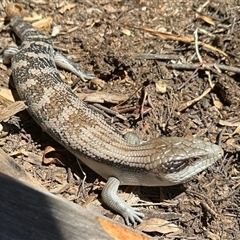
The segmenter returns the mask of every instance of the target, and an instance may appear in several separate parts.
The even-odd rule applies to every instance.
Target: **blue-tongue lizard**
[[[94,75],[84,73],[79,67],[55,51],[51,40],[31,25],[23,20],[21,15],[22,7],[17,4],[9,4],[6,9],[7,16],[10,20],[10,24],[14,32],[22,42],[18,48],[9,47],[4,50],[4,62],[12,64],[12,77],[20,98],[27,104],[29,113],[33,118],[48,134],[72,153],[90,168],[107,180],[106,184],[102,192],[102,200],[109,208],[122,215],[125,220],[126,224],[141,222],[144,215],[117,196],[118,185],[168,186],[179,184],[213,164],[223,156],[223,150],[217,145],[193,138],[161,137],[136,145],[128,142],[110,125],[104,120],[102,116],[90,109],[87,104],[80,100],[62,80],[57,70],[56,65],[71,71],[77,75],[84,81],[94,78]]]

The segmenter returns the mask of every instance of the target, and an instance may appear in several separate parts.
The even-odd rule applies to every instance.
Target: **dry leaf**
[[[232,139],[228,139],[226,142],[226,146],[227,144],[229,146],[230,144],[230,146],[234,144],[235,142],[235,140],[231,138]]]
[[[35,165],[41,166],[42,164],[42,157],[34,153],[30,152],[28,152],[28,158],[25,160],[28,162]]]
[[[235,121],[235,119],[233,120],[219,120],[219,124],[223,126],[234,127],[238,127],[240,124],[240,122],[239,121]]]
[[[96,198],[96,195],[92,195],[94,196],[89,196],[85,201],[85,203],[81,206],[85,208],[88,207],[86,206],[93,202]]]
[[[176,232],[180,230],[181,230],[178,226],[168,221],[161,219],[155,218],[151,218],[153,219],[146,220],[141,223],[137,228],[138,230],[146,232],[158,232],[164,234]]]
[[[126,101],[129,97],[129,96],[125,94],[126,95],[120,94],[113,94],[106,92],[104,92],[100,91],[102,92],[88,93],[76,93],[76,94],[80,99],[85,101],[87,102],[102,103],[106,102],[116,104]]]
[[[8,3],[6,6],[5,12],[6,10],[6,15],[7,19],[10,19],[12,16],[19,15],[22,17],[23,17],[25,13],[23,8],[21,4],[13,3]]]
[[[215,107],[215,108],[220,109],[222,109],[223,105],[222,102],[219,101],[219,99],[216,94],[212,93],[209,95],[211,95],[213,103]]]
[[[52,189],[50,189],[50,191],[51,193],[56,195],[61,193],[65,191],[69,188],[69,184],[68,183],[64,183],[62,184],[56,185],[58,186]]]
[[[48,146],[44,149],[43,162],[43,163],[47,165],[52,164],[60,165],[62,166],[64,165],[62,159],[64,160],[65,157],[56,151],[55,148],[51,147],[52,146]]]
[[[199,15],[195,18],[198,19],[203,20],[204,21],[211,25],[215,26],[215,22],[210,18],[206,16],[203,16]]]
[[[222,109],[223,108],[223,104],[219,101],[217,100],[213,100],[213,102],[214,106],[218,109]]]
[[[156,87],[156,92],[161,93],[166,93],[167,89],[167,85],[168,86],[166,81],[162,80],[159,80],[159,81],[155,83]]]
[[[115,8],[111,5],[110,4],[103,6],[103,8],[106,12],[111,13],[115,13],[119,11],[120,10]]]
[[[58,10],[59,13],[63,14],[65,11],[70,10],[73,8],[74,8],[78,5],[74,3],[70,3],[72,4],[67,4]]]
[[[33,23],[32,26],[38,29],[38,30],[45,31],[50,31],[52,22],[53,21],[52,18],[48,17],[49,18],[45,18]]]
[[[24,17],[23,20],[27,22],[33,22],[38,21],[42,19],[42,15],[39,15],[35,13],[31,15],[33,16],[31,17]]]

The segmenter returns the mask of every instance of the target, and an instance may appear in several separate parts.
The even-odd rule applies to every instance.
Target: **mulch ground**
[[[50,37],[58,51],[80,66],[87,72],[94,73],[98,78],[88,83],[83,83],[75,75],[63,70],[59,70],[64,81],[72,87],[77,94],[105,116],[106,120],[122,132],[132,128],[143,140],[164,136],[192,136],[208,141],[221,144],[224,151],[224,158],[183,185],[163,188],[121,187],[119,191],[134,193],[130,202],[138,206],[145,215],[144,222],[136,228],[159,239],[238,239],[240,235],[240,174],[239,154],[240,126],[240,71],[238,67],[240,59],[240,16],[240,6],[233,0],[224,3],[220,0],[210,1],[201,1],[181,0],[177,1],[153,0],[146,1],[142,0],[129,1],[117,0],[67,1],[32,1],[28,3],[19,0],[23,5],[27,17],[36,18],[41,15],[46,20],[41,30]],[[9,128],[9,134],[0,140],[0,147],[12,157],[43,186],[53,193],[90,209],[94,209],[111,218],[123,222],[122,218],[116,215],[102,206],[100,192],[106,181],[83,165],[87,178],[83,190],[79,188],[83,176],[74,157],[63,149],[38,127],[25,110],[4,122]],[[0,23],[1,40],[0,45],[1,49],[14,44],[12,32],[2,19]],[[10,81],[11,67],[0,64],[1,87],[15,91]],[[159,220],[163,220],[174,225],[177,231],[163,229]],[[5,18],[4,8],[7,1],[1,1],[0,6],[0,17]],[[128,200],[129,194],[123,193],[122,197]]]

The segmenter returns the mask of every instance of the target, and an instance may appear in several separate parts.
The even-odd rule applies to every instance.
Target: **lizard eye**
[[[200,159],[197,157],[191,157],[193,158],[189,158],[178,160],[172,160],[167,162],[161,165],[162,169],[162,170],[165,174],[172,173],[176,173],[180,171],[186,167],[191,165],[196,161]]]
[[[189,161],[183,160],[171,160],[164,164],[162,164],[162,170],[165,174],[177,172],[186,167],[188,162]]]

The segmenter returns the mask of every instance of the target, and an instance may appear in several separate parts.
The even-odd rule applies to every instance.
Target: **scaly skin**
[[[6,62],[11,58],[12,70],[12,76],[20,98],[26,102],[29,112],[36,122],[52,137],[92,169],[108,181],[102,193],[103,200],[109,207],[122,215],[127,224],[142,220],[143,214],[128,205],[116,195],[119,185],[167,186],[181,183],[208,167],[222,157],[223,153],[222,149],[217,145],[192,138],[158,138],[136,145],[129,143],[111,126],[101,116],[90,109],[87,104],[80,100],[61,79],[56,67],[56,63],[78,74],[84,80],[90,79],[94,76],[86,74],[77,66],[54,51],[51,40],[27,23],[23,21],[21,16],[15,12],[11,14],[10,6],[7,12],[11,21],[10,23],[14,31],[23,42],[18,49],[6,49],[4,53]]]

